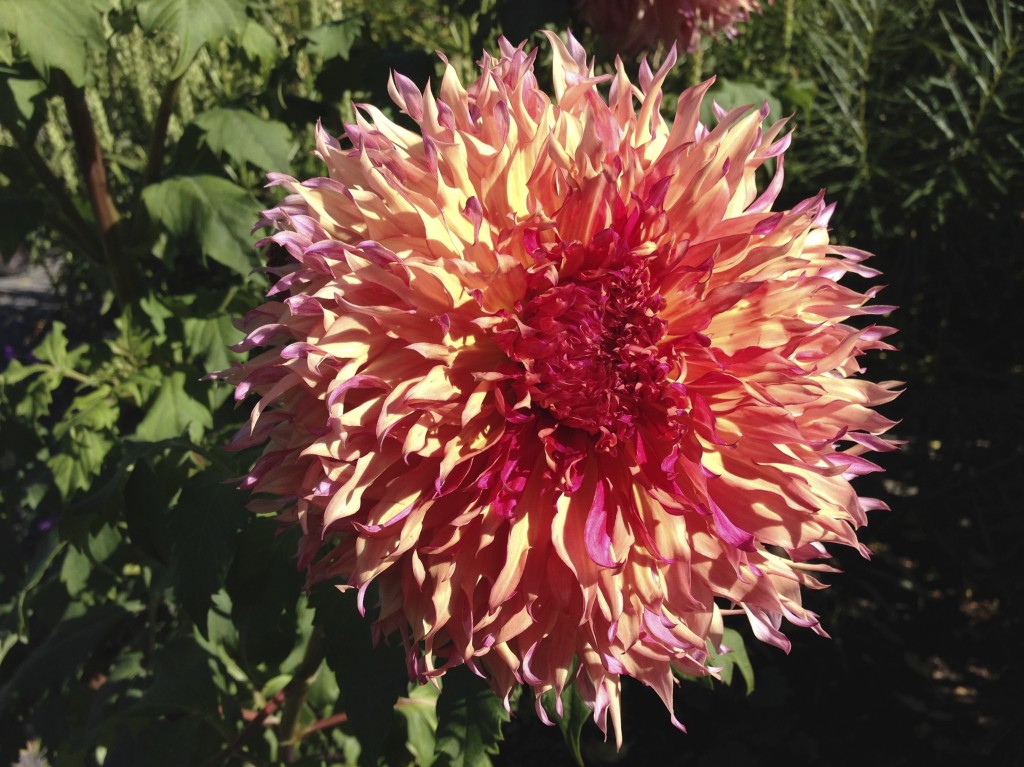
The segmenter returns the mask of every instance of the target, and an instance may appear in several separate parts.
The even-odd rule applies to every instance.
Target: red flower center
[[[511,359],[523,366],[521,375],[512,387],[521,403],[528,397],[532,405],[548,410],[560,424],[581,430],[597,438],[595,447],[607,453],[634,433],[644,403],[658,399],[674,367],[673,350],[660,347],[667,323],[657,315],[666,305],[650,275],[650,258],[628,254],[621,264],[583,270],[551,286],[552,271],[535,274],[544,285],[523,303],[515,319],[516,329],[503,332],[499,341]]]

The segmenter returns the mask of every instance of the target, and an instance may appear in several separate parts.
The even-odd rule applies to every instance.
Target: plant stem
[[[71,243],[81,246],[85,256],[95,263],[100,263],[102,247],[91,224],[82,216],[68,192],[66,184],[58,177],[39,153],[34,143],[23,129],[17,125],[12,123],[6,126],[40,182],[56,203],[61,219],[53,224]]]
[[[164,88],[157,114],[155,118],[147,162],[142,181],[139,187],[139,192],[147,186],[158,180],[163,160],[168,129],[178,91],[182,80],[183,75],[169,81]]]
[[[703,41],[698,41],[697,47],[690,55],[690,62],[691,66],[690,73],[690,85],[694,86],[702,82],[703,76],[703,70],[704,48]]]
[[[94,122],[85,99],[84,89],[75,87],[63,73],[56,69],[55,76],[63,96],[70,124],[80,171],[85,179],[91,206],[100,230],[105,258],[111,274],[114,291],[120,305],[125,307],[135,298],[138,283],[136,263],[125,260],[118,227],[120,215],[110,193],[102,150],[96,132]]]

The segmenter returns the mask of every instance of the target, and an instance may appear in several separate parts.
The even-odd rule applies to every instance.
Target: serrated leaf
[[[138,17],[143,28],[147,31],[164,30],[177,36],[179,43],[179,52],[169,77],[173,79],[184,73],[202,46],[219,40],[246,23],[245,0],[144,0],[137,5]]]
[[[243,275],[247,275],[254,266],[250,231],[258,216],[258,206],[246,190],[223,178],[209,175],[177,177],[146,187],[142,195],[147,211],[152,219],[162,224],[174,236],[194,239],[206,256]]]
[[[154,442],[164,439],[180,437],[187,434],[196,441],[201,437],[204,430],[213,426],[212,414],[202,403],[190,396],[186,390],[186,380],[184,372],[176,370],[165,377],[158,392],[148,406],[148,412],[136,429],[135,436],[144,441]]]
[[[57,68],[63,71],[75,86],[82,86],[86,82],[87,48],[102,49],[106,44],[101,22],[100,3],[88,0],[70,3],[65,0],[0,0],[0,31],[9,33],[17,38],[18,46],[39,73],[48,80],[50,68]]]
[[[438,724],[435,767],[491,767],[490,755],[498,753],[498,744],[503,738],[501,730],[503,724],[510,720],[510,714],[505,709],[502,699],[492,691],[485,681],[470,672],[466,667],[462,666],[445,673],[441,694],[437,703]]]
[[[64,332],[66,327],[64,323],[55,320],[50,332],[34,350],[34,356],[43,361],[48,362],[56,368],[64,370],[69,368],[71,359],[67,347],[68,342]]]
[[[208,373],[226,369],[232,361],[240,359],[240,355],[230,351],[228,347],[240,341],[243,335],[234,325],[230,316],[225,314],[212,318],[188,318],[183,321],[186,345],[195,358],[203,359],[204,368]]]
[[[77,490],[88,491],[92,486],[92,480],[101,473],[104,459],[115,443],[109,435],[101,432],[82,429],[74,440],[65,441],[63,450],[49,459],[47,463],[53,475],[54,481],[63,498],[67,499]]]
[[[175,593],[183,606],[199,628],[205,632],[208,611],[212,602],[212,595],[221,588],[235,555],[237,534],[248,518],[243,495],[221,477],[207,473],[198,475],[188,481],[169,517],[168,530],[170,534]]]
[[[358,17],[352,17],[347,19],[322,25],[302,35],[307,41],[307,52],[322,57],[325,61],[335,58],[340,58],[347,61],[353,44],[358,38],[363,26],[363,20]]]
[[[288,167],[293,147],[291,131],[284,123],[266,119],[245,110],[224,108],[214,108],[195,117],[193,123],[204,131],[205,141],[214,152],[226,154],[239,164],[250,163],[263,170],[280,170]]]

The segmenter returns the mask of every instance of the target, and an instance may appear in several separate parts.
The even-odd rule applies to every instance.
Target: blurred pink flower
[[[243,349],[266,349],[225,375],[237,385],[236,398],[260,397],[234,446],[267,445],[243,485],[304,532],[299,561],[311,577],[358,590],[360,606],[371,581],[379,588],[378,634],[401,633],[412,675],[426,681],[461,663],[486,676],[500,696],[525,683],[538,694],[574,681],[603,729],[609,715],[620,738],[620,680],[627,675],[644,681],[672,708],[673,672],[710,675],[708,647],[720,646],[724,615],[744,612],[757,637],[788,650],[781,619],[825,633],[801,602],[801,587],[818,588],[825,542],[861,547],[853,531],[880,502],[858,497],[848,480],[878,469],[861,454],[892,447],[880,437],[893,423],[870,409],[895,397],[895,384],[857,379],[863,352],[885,348],[889,327],[845,325],[849,317],[890,311],[837,281],[850,271],[870,278],[863,251],[831,245],[826,227],[833,208],[818,195],[788,210],[772,211],[783,181],[783,122],[765,126],[766,110],[720,111],[714,128],[699,123],[699,108],[710,81],[681,94],[671,124],[660,115],[661,87],[675,56],[654,74],[644,62],[635,87],[619,63],[615,75],[595,77],[578,42],[548,35],[554,51],[554,101],[537,87],[531,53],[502,41],[500,57],[484,56],[480,78],[466,89],[449,66],[436,96],[396,73],[390,95],[418,129],[408,131],[365,104],[340,142],[318,129],[317,150],[330,175],[302,182],[280,174],[272,180],[292,193],[265,219],[290,257],[265,304],[245,317]],[[774,160],[772,183],[759,195],[754,172]]]
[[[723,33],[729,38],[736,34],[736,24],[747,21],[751,12],[760,12],[759,0],[576,0],[577,13],[599,34],[607,39],[615,50],[625,54],[654,49],[661,41],[668,44],[677,43],[688,51],[693,51],[698,45],[702,35]]]

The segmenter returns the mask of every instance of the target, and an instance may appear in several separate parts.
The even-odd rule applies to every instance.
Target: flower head
[[[621,53],[631,53],[652,49],[659,43],[679,43],[686,51],[692,51],[698,46],[702,35],[723,33],[729,38],[736,34],[736,24],[747,20],[752,11],[760,11],[759,0],[577,0],[576,6],[580,16]]]
[[[506,697],[516,684],[559,692],[572,680],[604,728],[609,714],[618,737],[620,680],[630,675],[654,687],[671,710],[673,671],[710,675],[708,646],[719,647],[725,614],[744,612],[758,638],[787,649],[781,619],[823,633],[814,614],[801,605],[801,588],[817,588],[824,542],[861,547],[853,531],[880,502],[857,497],[848,480],[877,468],[861,454],[891,447],[880,436],[892,423],[870,408],[894,398],[894,384],[857,379],[863,352],[887,347],[888,327],[845,325],[849,317],[889,311],[837,281],[849,272],[871,277],[863,252],[830,244],[826,226],[833,208],[818,195],[789,210],[772,211],[783,180],[784,124],[764,125],[766,110],[719,111],[717,126],[704,126],[697,116],[709,82],[682,93],[671,124],[658,111],[673,56],[656,72],[642,64],[637,88],[619,63],[613,76],[595,76],[579,43],[548,35],[554,51],[554,99],[540,90],[532,70],[535,54],[501,41],[500,57],[483,56],[480,78],[466,89],[448,67],[437,96],[394,74],[390,95],[417,127],[408,131],[366,104],[340,142],[319,129],[316,147],[329,175],[302,182],[276,174],[291,194],[265,217],[291,259],[271,291],[276,297],[245,317],[242,348],[266,349],[229,373],[238,397],[260,396],[236,446],[267,445],[243,484],[303,531],[299,562],[312,579],[359,590],[360,606],[371,583],[378,586],[376,629],[404,639],[411,674],[425,681],[466,663]],[[774,158],[775,178],[759,194],[754,173]]]

